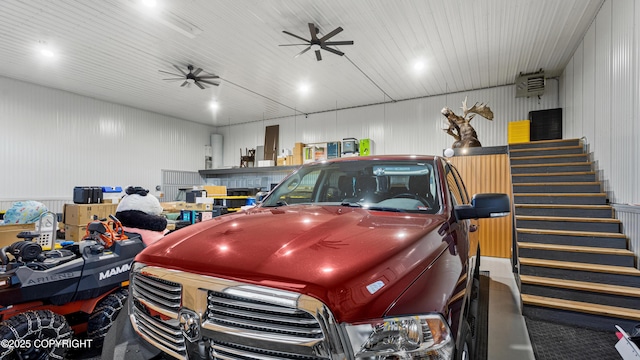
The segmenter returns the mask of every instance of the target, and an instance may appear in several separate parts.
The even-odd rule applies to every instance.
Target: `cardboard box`
[[[117,204],[102,203],[100,204],[65,204],[63,210],[63,222],[68,225],[85,226],[92,221],[94,215],[101,219],[108,218],[109,215],[115,214],[117,208]]]
[[[214,204],[210,203],[184,203],[184,207],[180,210],[212,210]]]
[[[292,153],[293,159],[292,165],[302,165],[303,163],[303,153],[305,145],[304,143],[295,143]]]
[[[35,226],[34,222],[29,224],[12,224],[0,225],[0,247],[8,246],[16,242],[22,240],[17,238],[17,236],[20,232],[27,231],[35,231]]]
[[[277,166],[287,166],[294,165],[293,160],[293,156],[291,155],[287,156],[279,157],[277,159]]]
[[[69,225],[65,224],[64,231],[65,229],[65,240],[69,240],[77,242],[82,240],[85,236],[86,235],[87,225]]]
[[[181,209],[183,209],[186,203],[184,202],[178,201],[174,201],[172,202],[161,202],[161,206],[162,206],[164,212],[180,212]]]
[[[207,197],[222,196],[226,196],[227,194],[227,188],[226,186],[222,186],[204,185],[203,188],[207,193]]]

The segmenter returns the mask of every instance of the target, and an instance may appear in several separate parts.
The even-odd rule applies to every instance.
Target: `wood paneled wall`
[[[458,170],[464,182],[470,196],[479,193],[506,193],[512,200],[512,186],[508,154],[495,154],[493,155],[455,156],[448,159]],[[478,225],[478,231],[471,234],[478,236],[482,255],[486,256],[506,258],[511,258],[512,243],[513,213],[501,218],[476,220]]]

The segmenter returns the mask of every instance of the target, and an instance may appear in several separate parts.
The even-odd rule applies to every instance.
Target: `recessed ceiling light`
[[[156,0],[142,0],[141,3],[146,6],[150,8],[153,8],[157,6],[157,4]]]
[[[53,51],[47,48],[43,48],[40,50],[40,54],[45,57],[48,58],[53,58],[55,55]]]
[[[425,69],[426,65],[424,61],[422,60],[418,60],[413,63],[413,68],[416,72],[420,72]]]
[[[298,89],[301,94],[306,94],[310,91],[310,87],[309,84],[305,83],[303,83],[299,85]]]
[[[211,102],[210,102],[209,106],[211,110],[215,111],[219,109],[219,104],[217,102],[213,101]]]

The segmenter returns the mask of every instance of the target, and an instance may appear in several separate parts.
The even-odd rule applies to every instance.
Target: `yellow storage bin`
[[[522,120],[520,121],[514,121],[508,123],[508,144],[523,143],[530,142],[530,120]]]

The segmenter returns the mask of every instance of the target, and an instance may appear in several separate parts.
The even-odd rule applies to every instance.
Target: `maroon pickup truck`
[[[474,359],[475,302],[478,293],[479,245],[469,241],[469,232],[475,230],[466,219],[505,216],[510,210],[509,199],[505,194],[479,194],[470,199],[456,169],[443,158],[430,156],[372,156],[344,158],[304,165],[285,179],[253,209],[223,216],[179,230],[147,248],[137,256],[132,266],[128,321],[113,327],[106,341],[103,358],[123,356],[153,357],[161,353],[180,359],[394,359]]]

